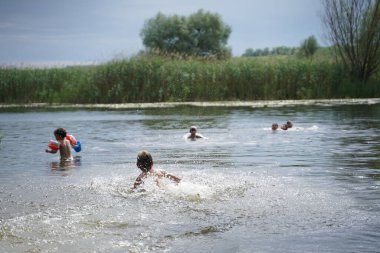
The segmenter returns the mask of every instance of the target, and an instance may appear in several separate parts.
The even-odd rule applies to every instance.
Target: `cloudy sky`
[[[143,49],[142,40],[139,34],[146,20],[152,18],[159,12],[169,15],[176,14],[186,16],[201,9],[219,14],[224,22],[233,28],[228,43],[235,56],[239,56],[248,48],[259,48],[283,46],[299,46],[302,40],[313,34],[323,46],[321,19],[320,21],[321,5],[320,0],[0,0],[0,64],[69,63],[76,63],[101,62],[120,57],[128,57]]]

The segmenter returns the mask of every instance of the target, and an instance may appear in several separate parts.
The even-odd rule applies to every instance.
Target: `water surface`
[[[370,105],[331,105],[317,106],[309,105],[255,108],[206,107],[180,106],[169,108],[114,110],[85,110],[0,112],[0,247],[2,252],[378,252],[380,245],[380,103]],[[152,179],[143,184],[147,192],[131,193],[129,190],[139,172],[135,165],[137,152],[142,149],[149,150],[153,156],[156,168],[166,170],[184,179],[178,186],[166,181],[166,189],[158,189]],[[51,169],[57,164],[59,157],[44,152],[48,141],[53,138],[52,131],[58,127],[64,127],[82,142],[82,153],[72,168]],[[189,141],[183,138],[191,125],[197,125],[200,133],[208,137],[204,140]],[[290,119],[295,125],[291,130],[272,132],[269,128],[274,121],[281,124]]]

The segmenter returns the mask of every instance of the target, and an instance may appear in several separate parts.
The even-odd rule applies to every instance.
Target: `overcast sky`
[[[228,41],[228,46],[232,48],[233,55],[240,56],[248,48],[258,49],[259,48],[283,46],[299,46],[302,40],[311,35],[315,35],[319,43],[323,45],[322,34],[322,27],[320,18],[321,8],[321,0],[168,0],[0,0],[0,64],[64,63],[101,62],[118,57],[128,57],[143,49],[142,40],[139,34],[146,20],[152,18],[159,12],[169,15],[175,14],[187,16],[201,9],[219,14],[224,22],[232,27],[232,32]]]

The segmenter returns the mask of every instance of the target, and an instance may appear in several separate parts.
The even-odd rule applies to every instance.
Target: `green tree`
[[[255,56],[255,51],[251,48],[247,48],[249,49],[246,49],[242,56],[245,57],[250,57]]]
[[[189,32],[186,25],[186,20],[182,17],[176,15],[168,17],[161,13],[158,13],[155,18],[151,19],[146,22],[142,31],[141,30],[141,35],[143,38],[143,44],[150,49],[158,49],[165,52],[182,52],[189,53],[189,50],[192,46],[188,38]]]
[[[304,56],[308,58],[312,57],[315,53],[319,47],[317,40],[314,36],[311,36],[307,38],[301,43],[299,53]]]
[[[206,56],[226,57],[230,56],[230,49],[226,47],[231,30],[230,26],[224,24],[221,18],[218,14],[213,14],[209,12],[205,12],[202,10],[199,11],[187,17],[175,15],[169,16],[159,13],[153,18],[146,21],[140,34],[143,40],[144,46],[149,50],[158,50],[162,52],[177,53],[177,52],[191,55]]]
[[[324,14],[321,18],[326,29],[326,34],[337,54],[345,66],[349,69],[351,76],[354,80],[358,80],[365,83],[373,75],[379,70],[380,66],[380,0],[322,0],[324,8]]]

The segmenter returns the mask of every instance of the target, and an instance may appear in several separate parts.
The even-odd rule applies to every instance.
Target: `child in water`
[[[59,149],[60,153],[60,157],[61,161],[72,161],[73,159],[72,155],[71,154],[71,146],[70,141],[66,138],[67,132],[66,130],[62,128],[59,128],[54,131],[54,135],[59,144],[59,147],[58,149],[48,149],[44,150],[48,153],[57,153],[58,150]]]
[[[156,182],[158,187],[160,188],[164,188],[164,185],[162,181],[163,178],[167,178],[177,183],[178,183],[182,180],[181,179],[173,175],[169,174],[162,170],[155,170],[153,167],[153,159],[151,155],[148,151],[144,150],[143,150],[138,153],[136,165],[142,171],[141,173],[136,179],[133,186],[133,189],[135,189],[144,182],[142,181],[149,176],[153,176],[156,177]]]
[[[283,130],[287,130],[293,127],[293,125],[291,121],[287,121],[286,124],[282,125],[281,128]]]
[[[287,121],[285,125],[284,123],[280,128],[283,130],[287,130],[293,127],[293,125],[291,121]],[[279,127],[277,123],[273,123],[271,128],[272,128],[273,131],[276,131],[278,128]]]
[[[279,127],[277,123],[273,123],[271,128],[272,128],[273,131],[276,131],[278,128]]]
[[[191,126],[190,129],[189,133],[186,136],[188,139],[195,140],[199,138],[205,138],[204,136],[198,133],[197,134],[197,130],[196,126]]]

